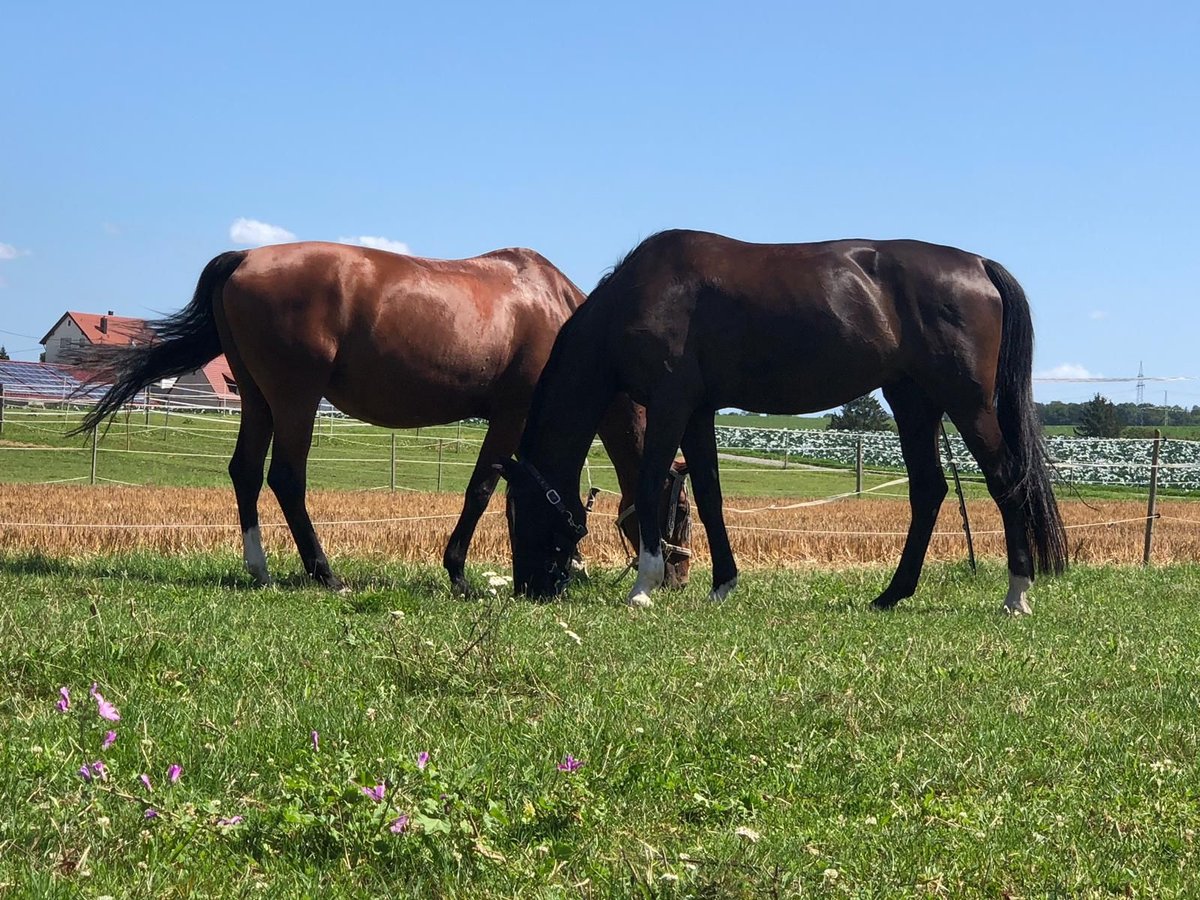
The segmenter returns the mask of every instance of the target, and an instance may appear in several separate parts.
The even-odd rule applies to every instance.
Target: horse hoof
[[[893,610],[899,601],[899,598],[894,598],[890,597],[885,594],[878,597],[872,601],[871,606],[873,610],[885,612]]]
[[[733,578],[716,587],[709,593],[709,602],[719,603],[724,601],[728,595],[737,585],[739,577],[735,576]]]
[[[1003,608],[1003,612],[1008,615],[1015,617],[1032,615],[1032,610],[1025,598],[1022,597],[1019,601],[1013,604],[1006,602]]]
[[[650,608],[654,606],[653,602],[648,594],[644,592],[639,592],[635,593],[631,593],[626,602],[629,607],[636,608]]]

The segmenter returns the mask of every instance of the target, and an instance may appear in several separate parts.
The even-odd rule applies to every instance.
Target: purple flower
[[[360,786],[361,792],[377,803],[382,802],[384,798],[386,790],[386,782],[381,782],[373,787]]]
[[[101,746],[102,751],[106,750],[117,740],[117,733],[110,729],[106,734]]]
[[[148,792],[152,792],[152,786],[151,781],[148,775],[143,773],[138,776],[139,779],[147,791]]]
[[[107,779],[107,770],[103,761],[98,760],[90,763],[90,768],[93,776],[103,781]]]
[[[160,815],[155,809],[151,808],[146,808],[143,814],[144,818],[148,820],[156,819]]]
[[[70,697],[68,689],[65,685],[59,688],[60,699],[57,701],[56,706],[59,711],[65,713],[70,709]]]
[[[319,752],[319,732],[316,730],[312,730],[310,734],[311,741],[313,748],[314,752]]]
[[[121,717],[115,705],[108,701],[98,692],[94,690],[94,684],[92,694],[98,705],[98,713],[100,717],[109,721],[119,721]]]
[[[173,784],[177,782],[180,778],[182,773],[182,769],[180,765],[176,763],[171,765],[168,770],[167,776],[170,783]]]
[[[92,782],[93,776],[89,764],[83,764],[78,771],[79,775],[84,782]]]
[[[409,818],[407,814],[402,814],[392,822],[389,829],[393,834],[400,834],[404,832],[408,826]]]
[[[234,826],[241,823],[243,820],[243,816],[239,815],[235,815],[230,817],[218,819],[217,824],[219,826],[223,826],[227,827]]]
[[[575,758],[572,754],[567,753],[562,762],[557,765],[558,770],[569,773],[575,771],[583,765],[583,761]]]
[[[430,759],[430,755],[428,751],[423,751],[418,754],[416,762],[418,769],[423,771],[426,767]]]

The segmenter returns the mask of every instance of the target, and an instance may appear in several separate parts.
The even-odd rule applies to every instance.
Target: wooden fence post
[[[98,431],[98,426],[93,426],[92,433],[92,451],[91,456],[90,479],[89,483],[93,486],[96,482],[97,474],[97,453]]]
[[[863,491],[863,441],[861,435],[857,437],[856,448],[856,464],[855,468],[856,478],[856,493],[861,495]]]
[[[439,439],[437,444],[438,450],[437,491],[440,492],[442,488],[442,484],[443,464],[442,460],[443,450],[443,442]]]
[[[1155,519],[1158,517],[1156,503],[1161,437],[1161,431],[1156,428],[1152,455],[1152,459],[1143,557],[1143,565],[1148,566],[1151,558],[1152,540]]]
[[[394,492],[396,488],[396,435],[394,429],[391,434],[390,447],[390,489]]]
[[[3,434],[4,426],[4,411],[5,407],[4,388],[3,383],[0,383],[0,434]]]
[[[967,508],[957,467],[952,454],[952,448],[943,424],[939,424],[947,458],[951,471],[955,488],[959,501],[960,514],[967,544],[969,562],[973,572],[977,573],[977,567],[973,544],[973,540]]]

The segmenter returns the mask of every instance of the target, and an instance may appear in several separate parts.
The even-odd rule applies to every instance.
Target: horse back
[[[592,299],[610,306],[619,339],[613,350],[622,368],[621,380],[635,396],[649,398],[662,378],[663,365],[691,367],[693,388],[715,406],[736,406],[773,411],[807,411],[835,406],[892,380],[956,366],[963,346],[990,359],[999,354],[1000,297],[984,270],[982,257],[953,248],[916,241],[845,240],[792,244],[751,244],[708,233],[666,232],[646,240],[593,292]]]
[[[229,354],[265,391],[281,393],[286,383],[307,382],[349,414],[395,427],[456,417],[491,414],[493,404],[527,400],[559,328],[582,296],[561,273],[534,251],[511,249],[463,260],[435,260],[346,245],[310,242],[253,249],[227,282],[218,306],[231,345]]]

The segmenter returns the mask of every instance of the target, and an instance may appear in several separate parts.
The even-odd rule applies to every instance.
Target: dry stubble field
[[[218,488],[86,487],[0,484],[0,546],[8,551],[77,555],[142,550],[175,553],[240,548],[232,491]],[[899,499],[853,499],[793,509],[762,509],[790,505],[787,499],[732,497],[725,502],[735,550],[742,567],[893,564],[899,555],[908,518],[907,502]],[[318,491],[310,493],[310,510],[329,554],[437,563],[462,502],[458,494]],[[1068,499],[1061,502],[1074,561],[1092,563],[1134,563],[1141,562],[1146,509],[1144,500],[1086,502]],[[1170,499],[1160,504],[1152,557],[1157,562],[1186,562],[1200,560],[1200,504]],[[602,493],[583,549],[589,561],[604,566],[623,565],[627,556],[613,525],[617,497]],[[508,565],[509,557],[501,496],[495,497],[470,550],[472,561]],[[944,504],[929,556],[932,560],[957,560],[966,557],[957,506],[952,497]],[[970,510],[978,555],[994,557],[1004,555],[998,515],[991,503],[972,502]],[[260,506],[267,549],[290,551],[292,544],[274,499],[265,491]],[[707,563],[708,553],[703,527],[693,529],[699,564]],[[42,522],[86,527],[47,527]],[[759,510],[741,515],[732,509]]]

